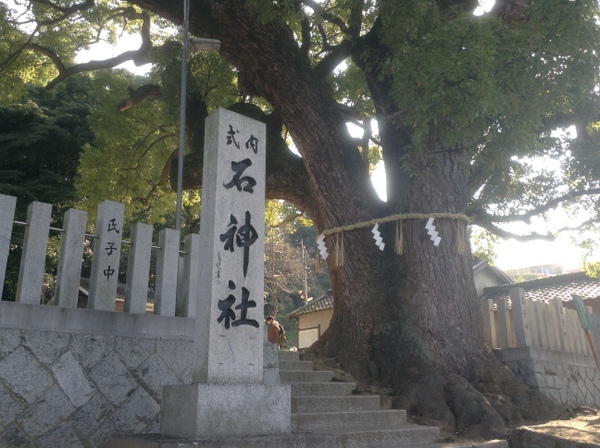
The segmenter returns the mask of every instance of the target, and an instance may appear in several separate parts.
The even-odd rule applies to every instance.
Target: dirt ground
[[[600,410],[593,409],[588,407],[579,407],[570,412],[561,419],[539,422],[526,423],[509,429],[507,436],[511,448],[600,448]],[[442,434],[440,441],[451,443],[468,444],[482,442],[478,440],[472,440],[451,434]]]
[[[600,447],[600,411],[587,407],[581,407],[574,409],[571,413],[571,417],[567,416],[563,419],[555,420],[529,425],[523,425],[513,430],[511,439],[519,440],[539,440],[542,444],[544,440],[548,447],[558,446],[571,447]],[[514,442],[511,446],[517,448],[520,446],[532,446],[530,445],[520,445]],[[545,445],[538,445],[542,447]]]

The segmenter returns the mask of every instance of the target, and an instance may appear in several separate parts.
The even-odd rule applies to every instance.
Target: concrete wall
[[[89,310],[30,305],[0,301],[0,447],[73,448],[102,447],[111,435],[153,432],[158,432],[159,405],[163,386],[191,382],[190,368],[191,364],[193,320],[185,318],[137,315]]]
[[[584,405],[600,409],[600,373],[597,369],[593,357],[582,355],[528,347],[520,347],[518,348],[505,348],[501,350],[502,362],[522,378],[527,385],[535,389],[539,389],[542,393],[561,405],[571,408]]]

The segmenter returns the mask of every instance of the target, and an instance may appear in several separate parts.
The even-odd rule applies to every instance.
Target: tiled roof
[[[513,287],[519,287],[524,290],[525,298],[536,300],[545,301],[552,299],[559,298],[564,301],[572,301],[571,294],[576,294],[581,296],[585,299],[596,299],[600,300],[600,279],[592,278],[588,277],[583,271],[569,274],[559,275],[515,284],[490,287],[486,288],[482,299],[490,299],[497,301],[505,298],[509,298],[509,289]]]
[[[288,318],[297,317],[297,316],[314,312],[333,308],[333,298],[331,290],[324,295],[318,298],[311,301],[288,314]]]

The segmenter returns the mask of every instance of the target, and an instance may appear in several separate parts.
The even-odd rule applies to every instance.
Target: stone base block
[[[291,387],[287,385],[241,384],[213,384],[195,383],[190,385],[168,386],[163,389],[160,424],[160,433],[165,436],[193,439],[216,439],[226,437],[239,437],[284,434],[291,434]]]

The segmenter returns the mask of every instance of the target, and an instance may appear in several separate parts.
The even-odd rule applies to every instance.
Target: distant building
[[[558,275],[562,275],[564,272],[563,266],[559,264],[547,264],[516,269],[506,270],[505,272],[508,276],[517,281],[524,281]]]

